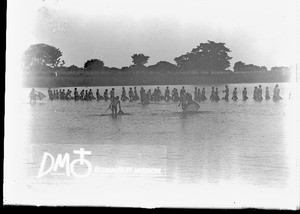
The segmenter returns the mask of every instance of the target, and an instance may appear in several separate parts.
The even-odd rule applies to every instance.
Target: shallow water
[[[291,101],[288,97],[292,87],[287,83],[281,83],[280,87],[283,100],[279,102],[268,101],[256,102],[252,100],[254,86],[259,84],[229,84],[230,92],[237,86],[239,100],[227,102],[223,100],[216,102],[206,101],[200,103],[200,112],[192,114],[183,114],[177,103],[164,101],[142,106],[140,101],[132,102],[122,102],[122,110],[129,114],[115,118],[111,117],[108,110],[109,102],[101,101],[71,101],[56,100],[52,101],[45,99],[34,104],[28,104],[28,94],[31,89],[24,89],[23,99],[19,109],[24,118],[19,121],[24,128],[25,135],[22,139],[25,153],[22,157],[24,173],[24,183],[34,189],[34,193],[43,195],[42,190],[54,188],[56,185],[65,190],[73,184],[80,185],[84,188],[96,189],[103,184],[115,186],[121,183],[124,188],[132,182],[134,186],[140,183],[148,185],[157,184],[161,187],[172,185],[194,185],[214,187],[232,185],[232,191],[238,191],[236,185],[263,190],[276,188],[285,191],[290,187],[290,177],[293,170],[289,163],[288,138],[286,128],[287,107]],[[97,166],[104,170],[121,168],[156,168],[160,172],[139,174],[131,172],[107,173],[93,171],[89,177],[79,180],[73,177],[64,175],[64,169],[53,175],[48,174],[41,178],[37,178],[44,152],[48,152],[55,157],[59,154],[70,153],[71,159],[78,158],[72,151],[81,148],[91,151],[92,155],[85,157],[92,163],[93,167]],[[193,93],[195,87],[206,87],[206,96],[209,97],[211,86],[197,86],[191,85],[186,87],[187,91]],[[243,87],[247,87],[249,100],[245,101],[240,100]],[[97,88],[103,93],[104,89],[110,87],[77,88],[80,89],[93,89],[94,95]],[[269,85],[271,97],[275,83],[262,84],[263,88]],[[94,204],[108,203],[104,199],[88,203]],[[237,206],[251,205],[246,199]],[[121,87],[115,87],[117,95],[121,93]],[[144,86],[145,90],[152,89],[157,86]],[[61,203],[73,203],[67,200],[59,199]],[[224,89],[224,85],[217,85],[220,92]],[[37,90],[47,94],[47,89],[43,88]],[[83,168],[78,165],[78,172],[85,172]],[[169,86],[171,90],[175,87],[180,90],[181,86]],[[215,194],[220,194],[221,189],[217,189]],[[197,206],[197,202],[191,202],[192,206]],[[164,93],[165,86],[159,86]],[[223,200],[222,206],[229,205]],[[200,206],[210,206],[203,202]],[[200,196],[205,197],[199,188]],[[283,194],[275,197],[287,197]],[[235,200],[238,204],[239,195]],[[224,95],[219,92],[220,98]],[[231,206],[237,205],[230,202]]]

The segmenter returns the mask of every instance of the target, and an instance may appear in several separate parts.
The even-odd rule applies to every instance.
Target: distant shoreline
[[[37,87],[44,88],[53,87],[51,88],[63,87],[108,86],[131,86],[154,85],[188,85],[213,84],[248,83],[272,83],[287,82],[291,81],[291,77],[290,73],[272,72],[256,72],[234,73],[204,74],[178,73],[101,73],[97,72],[81,73],[58,73],[57,77],[52,73],[36,74],[30,73],[23,75],[23,87]]]

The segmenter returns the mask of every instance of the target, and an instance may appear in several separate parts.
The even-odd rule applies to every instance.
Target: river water
[[[237,86],[239,100],[212,102],[208,100],[200,103],[200,111],[196,114],[183,114],[177,103],[161,101],[143,107],[139,101],[131,102],[122,102],[122,110],[129,114],[114,118],[107,111],[110,102],[98,101],[48,100],[48,97],[34,104],[29,104],[28,99],[29,89],[23,89],[19,108],[17,125],[23,129],[16,133],[20,138],[16,154],[19,165],[13,169],[19,171],[11,174],[17,175],[13,184],[17,193],[21,188],[23,193],[13,198],[20,203],[33,204],[140,206],[195,207],[290,207],[293,203],[296,169],[294,164],[293,145],[289,138],[293,129],[289,124],[290,115],[293,99],[289,97],[292,88],[290,83],[279,83],[283,99],[279,102],[268,101],[256,102],[252,100],[254,86],[259,84],[229,84],[230,92]],[[91,163],[92,169],[89,174],[86,165],[77,162],[76,171],[67,176],[65,167],[58,167],[57,171],[46,172],[51,166],[51,154],[56,159],[57,155],[70,154],[70,163],[80,156],[72,152],[81,148],[92,153],[84,157]],[[185,88],[193,94],[194,87],[206,87],[207,98],[209,97],[211,85],[190,85]],[[247,87],[249,100],[241,101],[241,94],[243,87]],[[91,87],[77,89],[92,89],[94,93],[99,88],[102,95],[105,88],[111,89],[111,87]],[[42,164],[43,155],[48,156],[43,170],[44,174],[38,177]],[[263,89],[269,85],[271,97],[275,83],[264,83]],[[47,94],[47,88],[37,88],[36,90]],[[114,87],[117,94],[121,95],[121,87]],[[225,85],[216,85],[221,93]],[[158,86],[144,86],[145,90],[152,89]],[[168,87],[180,90],[181,85]],[[165,86],[159,86],[164,93]],[[86,174],[86,177],[76,176]]]

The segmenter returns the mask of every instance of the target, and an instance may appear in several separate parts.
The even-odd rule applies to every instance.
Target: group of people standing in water
[[[65,89],[54,90],[52,91],[50,87],[48,90],[48,95],[50,100],[56,100],[54,99],[61,100],[92,100],[96,99],[93,94],[92,90],[82,90],[79,92],[75,87],[74,92],[72,97],[72,91],[68,89],[65,92]]]
[[[179,96],[177,90],[178,89],[173,89],[173,91],[171,93],[169,87],[167,86],[165,90],[164,95],[162,92],[160,88],[160,87],[155,88],[152,93],[151,89],[147,89],[149,90],[147,92],[142,86],[139,93],[139,95],[135,86],[133,90],[132,89],[130,86],[128,93],[128,97],[125,89],[123,86],[122,89],[121,100],[124,101],[128,101],[126,100],[132,101],[141,100],[142,104],[147,104],[151,102],[149,101],[162,101],[160,100],[171,101],[169,100],[177,101],[179,100]]]
[[[142,104],[147,104],[152,101],[157,102],[162,100],[167,101],[174,101],[176,102],[182,100],[182,98],[187,92],[183,85],[179,92],[178,92],[177,88],[173,88],[171,91],[168,85],[164,90],[164,94],[161,90],[160,87],[156,87],[152,92],[151,88],[146,91],[142,86],[138,94],[137,87],[129,87],[128,95],[125,88],[126,87],[122,87],[121,98],[115,95],[115,88],[112,88],[109,92],[106,88],[102,96],[98,88],[94,96],[92,89],[86,90],[82,89],[80,92],[76,87],[73,92],[69,89],[65,90],[66,89],[52,90],[50,87],[48,90],[48,95],[50,100],[84,100],[88,101],[95,100],[99,101],[102,100],[108,101],[114,98],[118,97],[122,101],[134,101],[141,100]],[[222,91],[224,95],[221,99],[220,97],[218,87],[212,87],[210,95],[208,99],[212,101],[216,101],[223,100],[228,101],[231,99],[235,101],[239,99],[238,94],[237,87],[233,88],[232,95],[230,98],[230,92],[228,85],[225,85],[225,87]],[[269,87],[266,87],[264,97],[263,94],[263,90],[261,85],[254,87],[253,100],[258,101],[271,99]],[[194,101],[198,102],[207,100],[205,86],[202,89],[195,87],[194,92]],[[279,87],[277,83],[273,91],[273,100],[277,101],[281,99]],[[242,100],[246,100],[249,99],[247,90],[246,86],[242,91]]]
[[[160,87],[156,87],[152,93],[151,89],[146,90],[142,86],[138,94],[137,87],[129,87],[128,96],[125,87],[122,87],[121,98],[119,96],[115,96],[115,88],[112,88],[109,92],[106,88],[102,96],[98,88],[94,96],[92,89],[86,90],[82,89],[81,92],[74,87],[74,91],[62,89],[56,90],[48,89],[48,95],[50,100],[76,100],[74,101],[82,100],[89,101],[94,100],[101,101],[99,100],[111,101],[109,109],[111,109],[114,116],[115,115],[122,113],[120,101],[131,101],[129,102],[140,100],[143,105],[149,104],[152,101],[156,102],[164,100],[165,101],[172,101],[176,102],[180,101],[183,111],[189,104],[193,104],[197,108],[199,108],[197,102],[203,101],[207,100],[205,88],[204,86],[202,89],[195,87],[194,92],[194,100],[191,94],[187,92],[183,85],[179,92],[178,92],[177,88],[173,88],[171,92],[169,86],[167,86],[163,94]],[[218,87],[212,87],[209,100],[214,101],[224,100],[229,102],[229,99],[236,101],[239,99],[238,96],[237,86],[233,89],[231,98],[230,97],[230,91],[228,85],[226,85],[223,91],[224,97],[220,98]],[[267,100],[271,99],[269,87],[266,87],[264,97],[263,94],[263,90],[261,85],[254,87],[253,100],[258,101]],[[29,94],[30,102],[47,97],[42,93],[37,91],[33,88]],[[279,85],[277,83],[273,91],[273,101],[277,101],[281,100]],[[248,97],[247,87],[242,90],[242,100],[247,101]]]
[[[263,90],[261,85],[257,86],[259,87],[255,86],[253,94],[253,100],[258,101],[262,101],[265,97],[265,101],[271,99],[270,94],[269,87],[266,87],[265,91],[265,95],[263,99]],[[199,102],[200,101],[204,101],[207,99],[205,95],[205,88],[203,88],[201,92],[197,87],[195,87],[194,96],[194,100]],[[221,99],[219,95],[219,92],[218,88],[212,87],[211,91],[210,100],[213,101],[218,101]],[[278,84],[274,87],[273,96],[273,101],[277,101],[283,98],[280,95],[280,90]],[[225,85],[225,89],[223,90],[224,96],[223,98],[222,96],[222,100],[229,101],[230,95],[229,93],[229,89],[228,85]],[[238,96],[237,87],[235,87],[232,93],[232,95],[231,99],[235,101],[238,100]],[[248,94],[247,89],[248,88],[244,87],[242,93],[242,100],[247,101],[245,100],[249,99],[247,95]]]

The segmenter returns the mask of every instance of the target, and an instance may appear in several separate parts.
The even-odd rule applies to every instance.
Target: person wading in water
[[[270,99],[270,96],[269,89],[270,88],[266,87],[265,95],[265,99],[268,100]]]
[[[242,92],[243,100],[246,101],[248,99],[247,94],[247,90],[245,86]]]
[[[34,88],[33,87],[29,95],[30,101],[31,104],[33,100],[34,104],[36,102],[37,94],[38,93],[36,93]]]
[[[228,101],[229,97],[229,90],[228,85],[225,85],[225,90],[223,90],[223,93],[225,93],[225,97],[222,98],[223,100]]]
[[[117,117],[118,114],[122,114],[123,113],[121,109],[121,103],[119,99],[119,96],[115,96],[117,97],[112,97],[110,107],[108,108],[111,108],[112,112],[112,116]],[[118,108],[119,106],[119,110],[118,112]]]
[[[210,99],[211,101],[215,101],[215,91],[214,87],[212,87],[211,96],[210,94]]]
[[[235,87],[233,93],[233,97],[231,99],[235,101],[238,99],[237,94],[237,87]]]
[[[273,97],[273,101],[278,101],[283,98],[280,96],[280,90],[278,84],[276,84],[275,88],[274,86]]]

